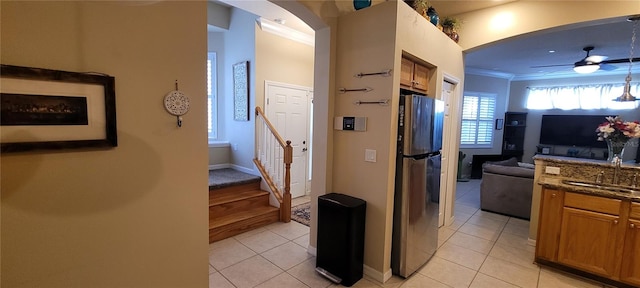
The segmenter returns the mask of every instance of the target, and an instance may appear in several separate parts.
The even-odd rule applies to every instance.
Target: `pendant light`
[[[640,100],[640,98],[637,98],[630,94],[630,90],[631,72],[633,60],[633,56],[634,48],[636,37],[636,32],[639,20],[640,20],[640,16],[634,16],[627,19],[627,21],[633,22],[633,25],[631,43],[629,61],[628,74],[625,79],[625,83],[624,90],[622,95],[614,99],[614,101],[623,102],[627,102]]]

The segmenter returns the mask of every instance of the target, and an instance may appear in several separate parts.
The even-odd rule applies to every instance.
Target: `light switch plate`
[[[547,166],[545,169],[545,173],[548,174],[559,175],[560,173],[560,168],[558,167],[553,167]]]
[[[365,149],[365,161],[368,162],[376,162],[376,150],[369,149]]]

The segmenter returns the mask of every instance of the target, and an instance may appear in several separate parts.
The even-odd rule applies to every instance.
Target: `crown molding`
[[[256,20],[258,24],[263,31],[267,32],[298,42],[314,47],[315,43],[315,36],[299,31],[275,22],[262,17]]]
[[[484,76],[499,78],[510,80],[514,78],[513,74],[496,71],[469,67],[465,67],[465,74],[469,74],[473,75]]]

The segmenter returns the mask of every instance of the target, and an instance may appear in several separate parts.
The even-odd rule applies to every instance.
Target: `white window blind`
[[[533,110],[543,110],[554,109],[569,110],[580,109],[584,110],[599,109],[612,109],[616,110],[629,109],[635,109],[640,107],[640,101],[626,102],[616,102],[611,100],[623,94],[624,83],[616,83],[614,84],[598,84],[565,86],[543,87],[534,87],[528,88],[527,104],[527,108]],[[630,91],[632,95],[637,96],[640,92],[640,83],[631,83]]]
[[[217,91],[216,56],[216,52],[208,52],[207,69],[207,81],[208,103],[208,137],[210,143],[217,138],[217,97]]]
[[[470,148],[491,148],[493,141],[493,124],[495,112],[496,98],[494,94],[474,93],[469,93],[463,97],[462,119],[461,128],[461,147]]]

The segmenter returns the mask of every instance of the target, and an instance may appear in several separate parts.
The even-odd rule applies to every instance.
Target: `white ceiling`
[[[574,63],[583,59],[587,55],[583,48],[587,46],[593,46],[594,50],[589,55],[595,55],[608,56],[607,60],[618,59],[629,59],[630,52],[633,23],[626,21],[626,17],[615,19],[556,28],[549,31],[541,31],[504,40],[467,53],[465,57],[465,67],[470,71],[474,71],[504,73],[504,76],[519,79],[540,79],[603,75],[620,75],[628,73],[628,62],[619,64],[611,64],[617,69],[609,71],[599,70],[591,74],[577,74],[572,69]],[[635,43],[634,58],[640,57],[640,38]],[[640,73],[640,62],[635,62],[633,66],[633,73]],[[557,65],[566,64],[566,66],[535,68],[531,66]]]
[[[285,21],[284,25],[288,27],[304,33],[314,35],[314,30],[307,25],[307,24],[291,13],[275,4],[266,0],[209,0],[213,2],[220,2],[246,11],[266,19],[273,21],[276,19],[281,19]]]
[[[507,39],[467,52],[465,58],[465,70],[474,73],[489,74],[517,80],[522,79],[541,79],[603,75],[622,75],[628,72],[628,63],[618,64],[613,64],[617,69],[610,71],[599,70],[591,74],[579,74],[572,71],[573,63],[581,60],[587,55],[582,49],[586,46],[592,46],[596,47],[590,54],[606,56],[610,59],[624,59],[629,57],[633,23],[626,21],[626,17],[609,19],[588,23],[583,23],[536,32]],[[279,19],[285,20],[285,26],[313,35],[313,30],[294,15],[267,0],[212,0],[236,7],[270,20]],[[470,0],[464,1],[442,0],[431,0],[431,4],[435,7],[441,16],[460,14],[520,0]],[[348,5],[351,0],[335,0],[342,13],[348,13],[347,9],[354,9]],[[640,38],[635,43],[634,57],[640,57]],[[567,66],[542,68],[532,68],[532,66],[551,65],[564,64]],[[633,73],[640,73],[640,61],[633,64]],[[553,49],[555,53],[548,53]]]

